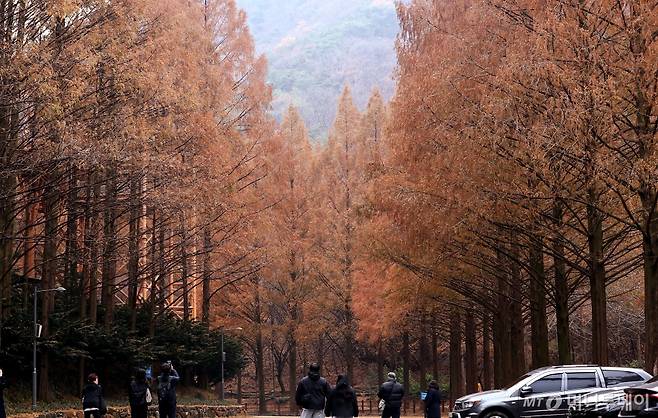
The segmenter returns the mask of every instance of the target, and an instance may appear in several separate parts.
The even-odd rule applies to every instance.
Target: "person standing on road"
[[[5,390],[7,384],[2,369],[0,369],[0,418],[6,418],[6,413],[4,401],[4,388]]]
[[[325,413],[326,417],[347,418],[354,418],[358,417],[359,413],[357,398],[356,393],[349,383],[348,379],[344,375],[339,375],[336,386],[331,392],[326,402]]]
[[[98,374],[92,373],[88,376],[86,385],[83,389],[82,398],[82,403],[84,415],[84,418],[100,418],[107,414],[107,410],[106,403],[104,398],[102,389],[99,383]]]
[[[425,414],[426,418],[441,418],[441,398],[437,381],[432,380],[429,384],[425,401]]]
[[[142,369],[136,369],[134,380],[131,382],[129,390],[129,401],[131,414],[131,418],[147,418],[148,412],[148,408],[152,401],[152,397],[146,377],[146,371]]]
[[[165,362],[161,368],[161,373],[157,380],[158,403],[159,409],[159,418],[176,418],[177,399],[176,392],[176,387],[180,379],[178,373],[173,367],[171,362]]]
[[[331,388],[327,381],[320,376],[320,368],[318,364],[312,363],[309,367],[308,376],[304,377],[298,384],[295,397],[296,404],[302,409],[301,418],[325,418],[324,412],[327,398],[331,392]]]
[[[388,373],[388,381],[381,385],[377,396],[385,403],[382,411],[382,418],[400,418],[403,399],[405,394],[403,386],[397,382],[396,374],[393,372]]]

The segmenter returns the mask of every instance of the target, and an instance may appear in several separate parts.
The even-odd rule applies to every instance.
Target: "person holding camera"
[[[434,379],[429,384],[426,397],[424,401],[425,411],[425,418],[441,418],[441,397],[438,384]]]
[[[180,379],[178,373],[173,367],[171,361],[162,364],[161,373],[157,379],[158,404],[159,408],[159,418],[176,418],[177,397],[176,396],[176,387]]]

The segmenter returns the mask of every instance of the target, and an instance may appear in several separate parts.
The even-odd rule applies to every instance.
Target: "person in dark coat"
[[[325,413],[326,417],[349,418],[358,417],[359,413],[356,391],[351,387],[347,378],[339,374],[336,386],[331,392],[326,402]]]
[[[425,414],[426,418],[441,418],[441,397],[438,385],[436,381],[432,380],[429,384],[425,401]]]
[[[3,374],[3,370],[1,368],[0,370],[0,418],[6,418],[6,413],[4,399],[4,389],[6,388],[7,384],[6,380]]]
[[[82,398],[82,403],[84,415],[85,418],[100,418],[107,413],[107,409],[101,386],[99,384],[98,374],[92,373],[87,377],[87,383],[83,389]]]
[[[134,380],[131,382],[129,390],[129,401],[131,413],[131,418],[147,418],[148,412],[148,408],[152,400],[150,389],[146,377],[146,371],[142,369],[136,370]]]
[[[157,379],[158,391],[159,418],[176,418],[177,399],[176,392],[176,387],[180,379],[178,374],[172,365],[170,361],[162,365],[160,376]]]
[[[296,403],[302,410],[301,418],[324,418],[324,411],[326,404],[326,399],[331,392],[331,388],[327,381],[320,376],[320,367],[314,363],[309,366],[308,376],[304,377],[298,384],[295,396]]]
[[[404,388],[401,384],[397,382],[396,374],[391,371],[388,375],[388,381],[381,386],[378,393],[378,397],[385,402],[382,412],[382,418],[400,418],[402,404],[405,392],[404,393]]]

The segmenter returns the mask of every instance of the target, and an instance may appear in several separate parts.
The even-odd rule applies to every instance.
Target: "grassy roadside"
[[[47,412],[65,410],[76,410],[81,408],[81,400],[75,397],[65,397],[54,395],[55,400],[48,402],[38,402],[36,411],[33,411],[31,405],[31,392],[23,390],[16,392],[6,391],[6,411],[9,416],[19,414],[35,412]],[[214,392],[197,389],[180,388],[178,392],[178,404],[183,405],[207,405],[211,406],[222,405],[229,405],[235,403],[230,401],[223,402],[219,400]],[[108,407],[120,408],[128,406],[128,401],[127,397],[113,396],[107,396],[106,400]]]

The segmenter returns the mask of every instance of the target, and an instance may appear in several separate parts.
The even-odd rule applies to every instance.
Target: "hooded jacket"
[[[103,415],[106,411],[106,405],[104,400],[103,395],[102,389],[100,385],[94,383],[90,383],[83,388],[82,399],[83,410],[99,410]]]
[[[387,408],[401,408],[404,395],[404,390],[403,386],[394,379],[389,378],[389,380],[382,385],[378,393],[378,397],[384,400]]]
[[[325,409],[325,416],[330,417],[338,417],[343,418],[354,417],[358,417],[359,413],[357,398],[356,394],[346,378],[342,378],[331,392],[327,400],[327,403]]]
[[[427,395],[425,399],[425,412],[427,418],[441,418],[441,396],[439,392],[435,386],[430,386],[427,392]]]
[[[325,379],[321,377],[318,372],[309,372],[308,376],[304,377],[299,383],[296,392],[295,399],[298,406],[305,409],[314,410],[324,410],[325,406],[325,401],[331,392],[331,388]]]

